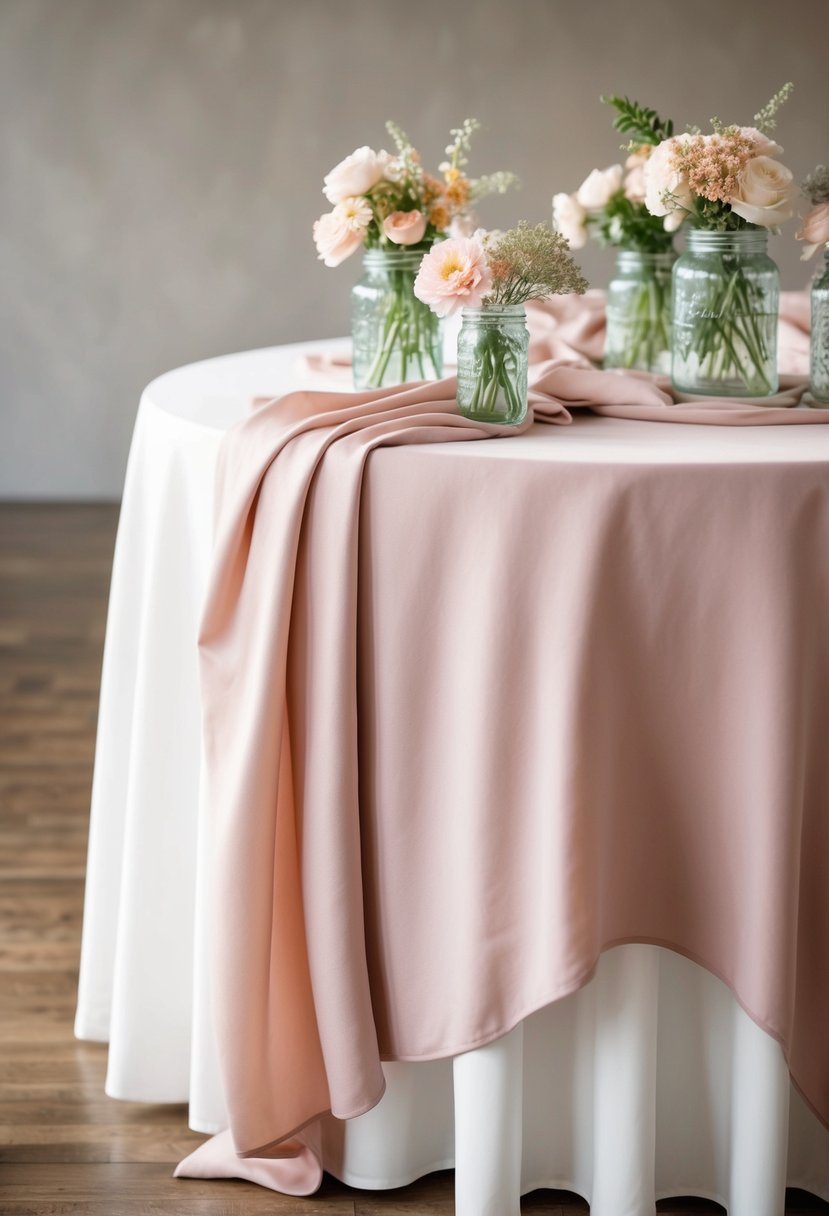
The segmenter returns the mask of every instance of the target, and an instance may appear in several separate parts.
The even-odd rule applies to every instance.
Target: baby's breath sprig
[[[813,172],[807,175],[801,183],[801,191],[811,204],[815,206],[829,202],[829,167],[822,165],[818,165]]]
[[[389,120],[386,124],[386,128],[394,142],[397,152],[397,162],[399,166],[399,181],[420,182],[423,172],[418,153],[401,127],[393,121]]]
[[[547,298],[556,294],[583,294],[588,286],[570,252],[568,243],[564,237],[544,224],[532,226],[523,220],[519,225],[487,244],[487,258],[492,275],[492,289],[484,301],[485,305],[505,306],[525,303],[530,300]]]
[[[761,133],[766,134],[775,129],[777,125],[776,118],[777,114],[793,92],[794,86],[792,82],[787,82],[753,118],[754,125]]]
[[[486,196],[494,194],[503,194],[512,188],[520,188],[520,180],[516,174],[506,171],[498,171],[492,174],[486,175],[471,181],[469,196],[469,202],[475,202]]]
[[[480,129],[480,122],[472,117],[463,120],[462,125],[458,128],[450,129],[450,134],[453,138],[451,143],[446,147],[445,152],[449,159],[449,163],[452,169],[459,169],[469,162],[466,154],[471,150],[471,140],[475,132]]]

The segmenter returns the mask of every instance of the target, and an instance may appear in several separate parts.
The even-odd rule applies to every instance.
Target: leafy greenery
[[[621,133],[630,135],[634,144],[642,144],[657,145],[673,135],[673,124],[671,120],[663,121],[654,109],[642,106],[637,102],[628,98],[613,95],[600,97],[601,101],[617,111],[612,125]]]
[[[651,214],[643,203],[629,200],[621,189],[612,196],[600,214],[587,217],[587,224],[595,229],[595,234],[600,244],[607,246],[620,246],[645,253],[657,253],[670,252],[673,248],[673,233],[666,231],[662,219]]]

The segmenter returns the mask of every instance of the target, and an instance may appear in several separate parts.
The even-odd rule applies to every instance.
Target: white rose
[[[688,213],[681,209],[677,209],[665,215],[663,223],[664,230],[668,232],[674,232],[678,230],[687,217]]]
[[[775,156],[783,153],[783,148],[774,141],[754,127],[740,127],[739,129],[742,135],[751,140],[754,146],[755,155],[760,156]]]
[[[617,164],[603,170],[595,169],[589,174],[576,193],[576,200],[588,212],[601,210],[606,206],[610,199],[622,186],[624,171],[621,165]]]
[[[364,194],[380,181],[383,177],[390,158],[386,151],[376,152],[367,146],[363,146],[335,166],[324,179],[324,194],[333,205],[346,198]]]
[[[679,146],[691,139],[689,135],[683,134],[664,141],[654,148],[644,167],[645,205],[650,213],[657,216],[663,216],[679,208],[687,211],[692,209],[692,194],[686,178],[673,163],[673,159]]]
[[[568,242],[572,249],[578,249],[584,246],[587,240],[586,212],[575,196],[564,193],[559,193],[554,196],[552,201],[553,215],[553,226]]]
[[[730,201],[731,208],[735,213],[751,223],[767,228],[775,227],[792,217],[797,192],[791,171],[770,157],[762,155],[748,161],[739,175],[737,193]]]

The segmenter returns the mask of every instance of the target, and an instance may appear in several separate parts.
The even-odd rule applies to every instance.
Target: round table
[[[655,945],[622,945],[602,956],[594,978],[578,992],[540,1010],[503,1039],[454,1059],[384,1064],[389,1088],[379,1107],[345,1125],[329,1119],[324,1129],[324,1166],[349,1184],[374,1188],[399,1186],[431,1170],[457,1165],[458,1211],[470,1216],[517,1211],[518,1194],[544,1185],[575,1190],[590,1199],[593,1213],[652,1212],[655,1198],[690,1193],[717,1200],[738,1216],[780,1213],[785,1185],[802,1187],[829,1200],[829,1134],[790,1085],[780,1046],[748,1018],[725,985],[689,960]],[[311,342],[213,359],[168,373],[148,386],[141,401],[129,461],[114,563],[100,702],[76,1035],[110,1043],[107,1094],[143,1102],[189,1102],[191,1127],[211,1134],[225,1127],[224,1104],[209,1010],[207,828],[200,795],[201,747],[196,635],[211,562],[214,473],[223,434],[258,399],[299,387],[331,387],[331,374],[310,370],[307,356],[347,352],[347,343]],[[829,479],[829,429],[821,427],[742,428],[678,426],[581,415],[568,427],[538,427],[511,439],[406,450],[408,459],[462,462],[468,486],[499,460],[514,466],[614,464],[638,469],[706,467],[821,467]],[[380,450],[371,457],[369,487],[389,486],[398,453]]]

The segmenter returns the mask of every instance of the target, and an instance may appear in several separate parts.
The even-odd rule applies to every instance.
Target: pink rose
[[[362,244],[365,230],[353,224],[345,214],[337,209],[320,217],[313,225],[313,236],[318,252],[319,257],[327,267],[336,267],[354,252]]]
[[[802,261],[810,258],[819,247],[825,244],[829,245],[829,201],[814,206],[807,214],[800,229],[796,235],[797,239],[805,241],[806,245],[801,256]]]
[[[324,187],[323,192],[330,202],[335,204],[349,197],[364,194],[382,179],[390,157],[385,151],[376,152],[367,146],[363,146],[335,166],[324,179]]]
[[[493,284],[482,241],[474,237],[449,239],[438,244],[424,257],[414,284],[414,294],[440,317],[450,316],[466,307],[479,307]]]
[[[386,238],[394,244],[406,246],[418,244],[423,238],[427,224],[426,216],[418,210],[396,211],[389,215],[383,222],[383,230]]]

